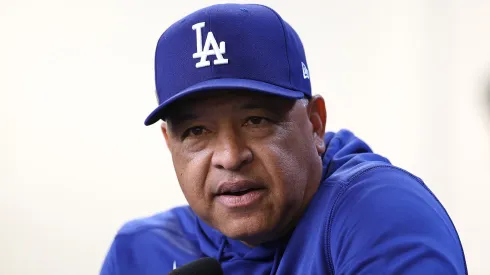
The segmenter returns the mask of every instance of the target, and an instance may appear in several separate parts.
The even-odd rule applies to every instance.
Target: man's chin
[[[221,226],[218,226],[218,230],[228,237],[232,239],[241,241],[249,246],[255,246],[267,240],[266,236],[271,235],[271,229],[270,224],[262,219],[255,219],[250,217],[248,218],[234,219],[228,220],[223,222]]]

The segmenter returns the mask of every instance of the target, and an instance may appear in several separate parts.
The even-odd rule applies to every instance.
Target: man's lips
[[[238,195],[236,196],[242,195],[250,191],[261,189],[263,189],[266,187],[262,184],[254,181],[246,180],[238,180],[236,181],[225,181],[218,184],[217,189],[214,193],[215,196],[226,195]]]
[[[236,180],[234,181],[226,181],[222,182],[218,185],[215,193],[214,193],[216,202],[225,207],[231,211],[237,211],[241,209],[246,209],[259,202],[266,194],[266,187],[262,184],[258,182],[254,181],[246,180]]]

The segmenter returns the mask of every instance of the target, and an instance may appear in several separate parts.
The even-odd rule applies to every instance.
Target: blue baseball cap
[[[188,95],[226,89],[249,91],[271,94],[296,99],[311,96],[311,83],[304,48],[298,35],[292,27],[281,18],[277,12],[267,6],[255,4],[217,4],[196,11],[171,25],[160,37],[157,44],[155,56],[155,81],[158,106],[145,120],[145,125],[150,125],[165,117],[165,110],[172,103]]]

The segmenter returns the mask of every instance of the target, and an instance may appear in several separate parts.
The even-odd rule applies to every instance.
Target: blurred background
[[[0,0],[0,244],[0,274],[17,275],[23,274],[78,275],[97,274],[115,233],[124,222],[186,203],[177,183],[170,157],[157,124],[146,128],[142,122],[156,105],[153,77],[153,56],[157,39],[170,24],[191,12],[205,6],[224,1],[88,0],[80,1],[52,0],[38,1]],[[305,45],[314,93],[325,96],[328,112],[328,131],[348,128],[370,144],[375,151],[386,156],[394,163],[420,176],[444,204],[458,229],[465,251],[470,274],[489,274],[490,220],[490,1],[486,0],[336,0],[268,1],[253,1],[268,5],[276,10],[297,30]]]

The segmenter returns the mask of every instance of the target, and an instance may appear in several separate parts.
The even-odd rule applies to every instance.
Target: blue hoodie
[[[219,261],[226,275],[277,274],[468,274],[463,251],[457,232],[444,208],[421,179],[404,170],[390,164],[389,160],[372,152],[368,145],[347,130],[342,130],[337,133],[328,132],[325,138],[327,149],[323,157],[323,172],[321,184],[293,232],[284,238],[252,248],[225,236],[200,220],[188,206],[177,207],[162,213],[128,222],[118,232],[102,266],[100,275],[163,275],[175,268],[201,257],[214,257]]]

